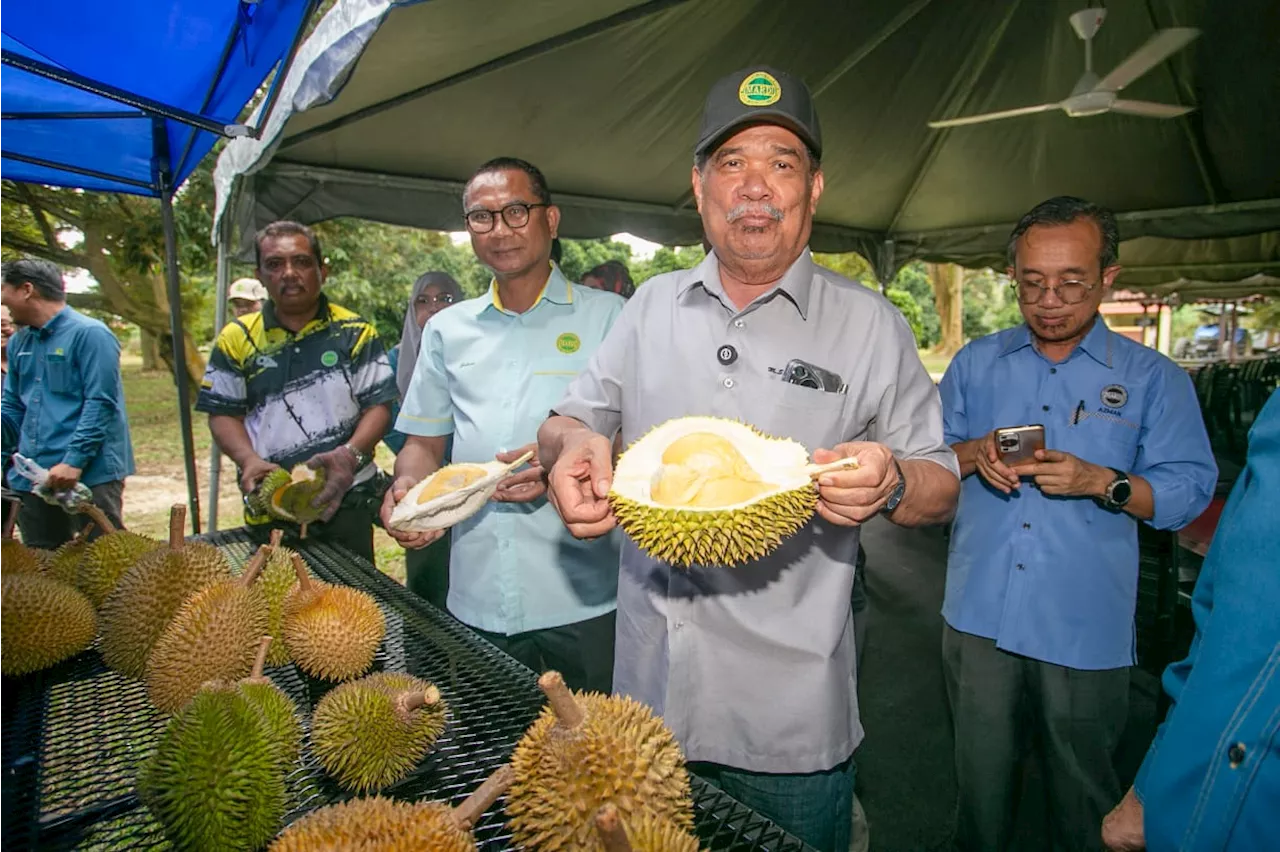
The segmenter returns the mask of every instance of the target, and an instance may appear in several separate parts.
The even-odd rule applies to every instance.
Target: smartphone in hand
[[[1043,424],[1025,425],[995,429],[994,437],[998,458],[1006,465],[1012,468],[1035,462],[1035,451],[1045,449],[1045,437]]]

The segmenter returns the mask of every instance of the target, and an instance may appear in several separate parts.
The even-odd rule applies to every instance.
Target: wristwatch
[[[881,511],[882,514],[889,515],[897,508],[904,496],[906,487],[906,481],[901,466],[896,458],[892,458],[893,464],[897,472],[898,480],[896,485],[888,497],[884,506]]]
[[[1115,479],[1107,486],[1103,503],[1104,507],[1113,510],[1120,510],[1129,502],[1132,492],[1132,487],[1128,474],[1115,468],[1110,468],[1115,474]]]
[[[361,470],[372,461],[372,455],[364,452],[360,450],[350,443],[345,443],[344,447],[351,452],[355,459],[356,463],[356,471]]]

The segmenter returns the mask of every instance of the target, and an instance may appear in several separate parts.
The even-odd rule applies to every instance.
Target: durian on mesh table
[[[20,678],[4,678],[0,701],[3,706],[0,847],[6,850],[96,849],[105,850],[166,849],[169,845],[134,791],[134,772],[158,741],[167,720],[148,701],[145,684],[106,669],[96,647],[50,669]],[[533,673],[347,550],[317,542],[302,542],[298,549],[317,578],[362,589],[373,595],[386,615],[387,633],[371,670],[407,672],[437,684],[449,705],[449,725],[421,766],[406,779],[386,789],[383,794],[408,801],[436,800],[458,805],[498,766],[509,759],[514,748],[545,702]],[[696,832],[703,849],[799,852],[810,848],[711,785],[692,778]],[[319,807],[352,797],[325,774],[306,746],[304,756],[289,778],[293,799],[288,823]],[[292,664],[268,669],[267,674],[292,697],[308,720],[313,707],[333,685],[307,678]],[[514,848],[500,802],[475,825],[478,848],[487,852]],[[255,549],[242,529],[202,537],[223,550],[238,572]]]

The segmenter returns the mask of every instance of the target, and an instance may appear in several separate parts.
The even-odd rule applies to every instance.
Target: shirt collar
[[[1077,347],[1100,364],[1109,368],[1112,366],[1111,347],[1111,333],[1100,314],[1095,314],[1093,326]],[[1024,323],[1008,331],[1006,343],[1000,353],[1001,357],[1033,344],[1028,324]]]
[[[282,328],[275,314],[273,304],[268,298],[263,304],[261,312],[264,330],[275,328]],[[330,320],[329,302],[325,294],[321,293],[318,300],[316,316],[304,326],[309,325],[313,322]]]
[[[807,320],[812,284],[816,268],[810,250],[806,247],[775,285],[752,301],[754,305],[771,297],[773,293],[780,292],[792,303],[802,318]],[[739,312],[724,292],[720,277],[718,260],[712,250],[700,264],[687,272],[685,278],[678,287],[677,298],[682,298],[696,286],[700,286],[732,310]]]
[[[40,327],[37,331],[41,339],[46,339],[54,333],[59,325],[64,322],[70,315],[69,311],[71,310],[69,305],[64,304],[44,325]]]
[[[554,262],[550,262],[550,273],[539,294],[530,309],[531,310],[543,300],[560,305],[573,305],[573,298],[572,285]],[[491,279],[490,294],[492,307],[501,312],[507,312],[501,300],[496,279]]]

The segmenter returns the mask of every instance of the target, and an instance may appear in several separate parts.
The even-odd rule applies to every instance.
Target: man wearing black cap
[[[611,438],[620,427],[625,444],[672,417],[707,415],[735,419],[805,444],[819,463],[855,456],[858,469],[820,477],[817,517],[772,554],[744,566],[673,569],[624,543],[620,566],[614,689],[653,706],[677,735],[694,770],[820,850],[848,850],[854,773],[852,754],[862,738],[856,699],[851,595],[860,524],[880,512],[906,527],[941,522],[952,515],[959,490],[957,461],[944,439],[938,393],[916,354],[914,338],[903,317],[880,295],[815,264],[807,246],[823,184],[819,122],[805,84],[779,70],[759,67],[735,73],[715,84],[708,97],[691,182],[712,251],[698,268],[657,276],[638,289],[585,371],[578,376],[538,435],[552,501],[576,537],[600,536],[615,525],[606,497],[612,478]]]

